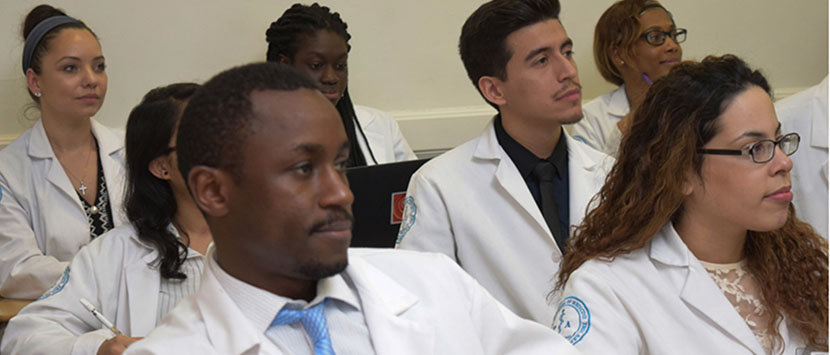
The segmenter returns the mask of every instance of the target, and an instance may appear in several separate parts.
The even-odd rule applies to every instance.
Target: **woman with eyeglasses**
[[[179,83],[151,90],[130,113],[126,128],[127,182],[125,205],[130,223],[116,228],[82,248],[72,260],[62,281],[38,300],[29,305],[10,321],[2,341],[1,354],[121,354],[127,346],[153,329],[163,316],[188,295],[196,291],[200,284],[204,254],[212,240],[206,221],[192,200],[177,166],[176,135],[180,118],[187,102],[200,86],[192,83]],[[123,334],[115,334],[104,326],[79,302],[82,298],[88,301]]]
[[[682,63],[650,88],[642,104],[633,115],[630,133],[623,137],[620,154],[596,200],[598,206],[588,214],[571,239],[560,270],[556,293],[560,301],[554,320],[554,328],[586,354],[807,354],[815,350],[827,351],[828,317],[828,268],[827,243],[809,225],[799,220],[791,203],[790,156],[798,149],[799,135],[781,131],[771,99],[770,88],[764,77],[735,56],[708,57],[700,63]]]
[[[679,44],[686,40],[686,30],[676,27],[672,14],[656,1],[644,0],[623,0],[615,3],[604,12],[596,26],[594,40],[594,60],[604,80],[620,86],[613,91],[592,100],[583,106],[584,119],[569,127],[573,137],[586,143],[596,149],[615,157],[622,136],[630,120],[626,116],[638,107],[652,82],[666,75],[672,67],[682,60],[682,49]]]

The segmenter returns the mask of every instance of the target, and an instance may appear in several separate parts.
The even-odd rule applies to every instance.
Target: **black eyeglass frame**
[[[672,38],[677,44],[685,42],[687,34],[687,30],[682,28],[677,28],[669,31],[663,31],[658,29],[654,29],[647,31],[640,35],[647,43],[653,46],[662,46],[665,42],[667,38]],[[660,34],[663,35],[658,37],[654,40],[658,42],[655,42],[649,39],[649,34]]]
[[[788,156],[790,156],[798,150],[800,143],[800,136],[797,132],[792,132],[781,136],[775,140],[771,139],[763,139],[753,143],[749,146],[740,150],[714,149],[707,149],[701,148],[696,151],[700,154],[723,155],[749,155],[751,159],[754,163],[762,164],[768,162],[773,159],[776,148],[784,141],[791,137],[795,136],[795,148],[789,153],[782,151]],[[754,153],[755,148],[766,142],[773,142],[773,148],[768,158],[762,161],[757,160]]]

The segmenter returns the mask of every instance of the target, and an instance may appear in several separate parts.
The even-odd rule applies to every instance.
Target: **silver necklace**
[[[86,195],[86,191],[88,188],[85,183],[83,178],[79,178],[74,174],[70,170],[67,166],[64,166],[64,170],[73,178],[81,183],[77,189],[81,193],[82,197]],[[82,169],[85,169],[88,164],[91,154],[94,149],[93,141],[91,139],[90,144],[91,148],[88,152],[85,163]],[[98,207],[93,206],[96,212]]]

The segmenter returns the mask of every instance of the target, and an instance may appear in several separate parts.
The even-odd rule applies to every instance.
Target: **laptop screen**
[[[351,189],[355,198],[353,205],[354,222],[351,247],[371,247],[394,248],[403,214],[403,210],[407,187],[412,174],[429,159],[416,160],[377,165],[352,168],[347,170],[347,175]]]

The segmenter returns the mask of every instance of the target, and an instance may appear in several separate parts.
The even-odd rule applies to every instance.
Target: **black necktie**
[[[565,236],[561,236],[558,208],[555,202],[554,195],[554,189],[553,180],[556,172],[553,164],[546,160],[538,163],[533,169],[532,174],[539,182],[540,191],[542,203],[542,212],[545,220],[561,252],[564,254],[565,250]]]

